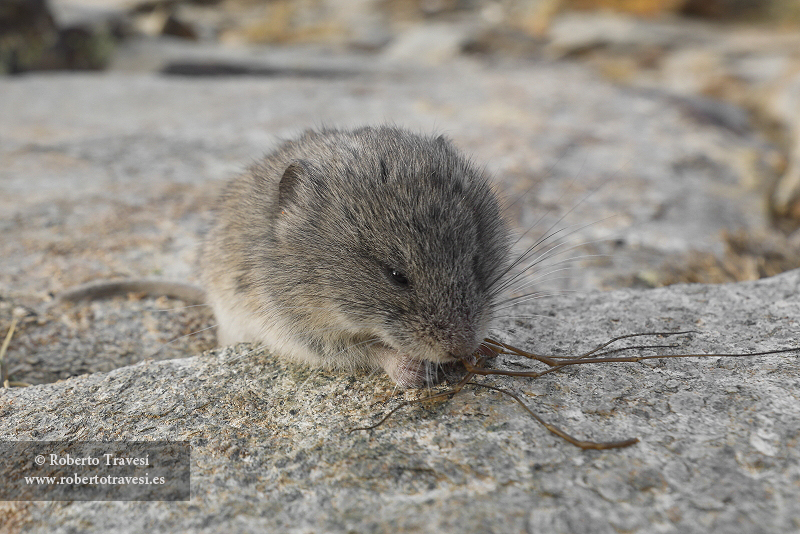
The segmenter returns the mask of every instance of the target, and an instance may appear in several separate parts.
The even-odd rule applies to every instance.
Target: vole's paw
[[[430,361],[418,359],[406,354],[394,353],[385,359],[383,366],[390,378],[399,386],[403,388],[417,388],[436,384],[439,380],[438,365]]]

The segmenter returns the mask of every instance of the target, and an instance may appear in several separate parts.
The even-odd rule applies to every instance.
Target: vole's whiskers
[[[518,292],[530,287],[534,287],[540,284],[554,282],[560,280],[568,280],[572,278],[569,276],[562,276],[554,277],[551,275],[570,270],[566,267],[558,269],[554,269],[550,271],[544,272],[531,279],[521,279],[515,282],[515,284],[507,289],[509,291],[514,291]],[[504,301],[500,301],[497,303],[501,303]]]
[[[538,292],[521,295],[507,299],[500,305],[495,307],[495,311],[500,311],[514,307],[526,302],[565,294],[576,293],[578,290],[559,289],[557,290],[552,290],[548,292]]]
[[[532,248],[520,255],[518,264],[524,260],[530,258],[530,254],[537,251],[537,256],[530,261],[526,266],[520,268],[518,272],[504,280],[499,287],[504,288],[508,286],[510,282],[542,263],[553,258],[594,244],[607,242],[611,240],[607,238],[585,241],[570,246],[564,239],[577,232],[598,223],[602,222],[608,218],[594,221],[576,228],[572,231],[553,242],[545,244],[542,240],[539,245],[550,247],[540,252]],[[576,257],[572,257],[562,261],[570,261]],[[552,265],[557,265],[560,263],[556,263]]]
[[[515,246],[520,241],[531,231],[536,227],[544,220],[546,216],[553,212],[553,208],[550,207],[540,215],[538,219],[533,224],[529,226],[527,230],[518,236],[513,245]],[[553,205],[559,205],[561,201],[567,193],[574,185],[577,179],[581,174],[586,162],[586,157],[585,157],[578,172],[574,175],[567,186]],[[544,234],[548,233],[554,228],[568,215],[577,207],[577,205],[565,213],[546,230]],[[559,161],[563,158],[563,154],[549,170],[548,175],[553,169]],[[527,190],[525,194],[531,190],[536,184]],[[514,201],[515,204],[521,197]],[[538,181],[541,182],[542,178]]]
[[[492,285],[498,280],[502,279],[531,253],[545,243],[566,230],[570,229],[570,226],[566,226],[557,230],[553,230],[569,215],[574,211],[597,191],[604,183],[590,191],[585,195],[574,205],[564,213],[545,230],[540,238],[533,243],[528,249],[514,260],[509,265],[490,285]],[[552,208],[548,210],[515,241],[514,246],[544,219],[544,217],[552,211]],[[596,221],[591,223],[580,226],[560,237],[560,239],[567,237],[584,228],[601,221]],[[572,186],[580,173],[579,172],[564,191],[559,198],[559,202]]]
[[[492,291],[498,294],[512,286],[515,281],[524,276],[529,271],[544,262],[559,256],[592,244],[608,241],[608,239],[600,239],[569,245],[564,239],[600,222],[610,219],[610,216],[587,224],[568,226],[541,238],[513,261],[510,267],[505,270],[502,277],[498,278],[494,283],[501,282],[496,286],[492,286]],[[603,255],[584,255],[571,257],[554,264],[553,266],[588,257],[601,256]],[[513,274],[509,276],[510,272],[514,271],[522,262],[529,259],[534,252],[538,254],[525,266],[519,269]],[[571,230],[563,235],[559,236],[557,240],[552,240],[560,231]],[[546,247],[544,251],[537,251],[541,247]]]
[[[493,318],[496,320],[499,319],[545,319],[552,320],[560,322],[565,322],[563,319],[549,315],[539,314],[519,314],[507,313],[505,314],[495,314]],[[490,327],[489,331],[498,331],[495,327]]]
[[[588,191],[569,209],[562,214],[543,231],[541,236],[531,245],[513,259],[509,264],[489,285],[491,298],[495,298],[508,291],[518,292],[544,282],[552,282],[564,278],[551,278],[552,273],[568,269],[552,269],[552,267],[569,264],[580,260],[608,256],[604,254],[580,254],[549,264],[552,270],[538,275],[533,280],[527,279],[531,271],[556,258],[592,244],[608,241],[608,239],[598,239],[569,246],[567,238],[587,228],[616,216],[605,217],[586,224],[575,224],[559,227],[569,215],[574,212],[598,191],[612,181],[633,158],[632,155],[610,175]],[[497,304],[511,305],[548,296],[542,292],[536,292],[529,295],[513,296],[495,304],[495,311],[502,308],[496,308]],[[578,172],[574,176],[553,205],[560,205],[567,192],[573,188],[578,177],[582,174],[586,162],[585,158]],[[549,208],[517,238],[514,245],[518,243],[545,219],[554,209]],[[567,291],[557,290],[549,294],[562,294]],[[519,201],[523,197],[517,197],[509,207]],[[555,163],[548,172],[552,172]],[[563,154],[556,163],[563,159]]]
[[[509,292],[520,292],[529,288],[544,284],[551,283],[561,280],[571,280],[572,276],[551,276],[558,273],[570,271],[570,267],[563,267],[543,272],[532,278],[521,278],[517,280],[504,289]],[[551,267],[568,264],[590,258],[605,257],[605,254],[588,254],[586,255],[580,255],[565,259],[555,263]],[[496,304],[501,304],[509,300],[505,299],[496,302]]]

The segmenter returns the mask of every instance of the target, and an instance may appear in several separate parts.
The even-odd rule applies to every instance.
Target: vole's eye
[[[393,268],[387,266],[386,273],[389,279],[396,285],[400,287],[407,287],[410,283],[407,277],[403,272]]]

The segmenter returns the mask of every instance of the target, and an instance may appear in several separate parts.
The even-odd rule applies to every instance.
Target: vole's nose
[[[468,356],[474,352],[478,347],[473,335],[465,335],[451,334],[446,343],[446,351],[451,358],[458,359]]]

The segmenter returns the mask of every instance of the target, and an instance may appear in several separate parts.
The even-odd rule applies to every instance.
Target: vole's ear
[[[299,199],[305,183],[309,178],[311,171],[311,165],[306,160],[293,160],[286,169],[279,183],[278,192],[278,207],[282,210],[296,203]]]

